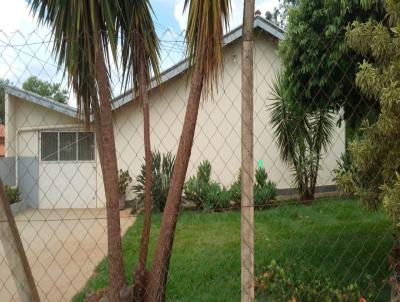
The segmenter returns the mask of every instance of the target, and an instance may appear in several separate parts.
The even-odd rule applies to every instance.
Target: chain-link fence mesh
[[[391,293],[390,278],[392,274],[388,260],[396,243],[394,227],[390,219],[380,207],[373,211],[367,210],[353,195],[338,192],[336,180],[348,167],[348,145],[359,135],[362,119],[375,119],[379,112],[378,101],[365,98],[354,83],[360,57],[351,51],[345,52],[329,66],[321,56],[319,74],[305,75],[304,69],[290,79],[301,99],[289,101],[281,92],[283,68],[278,46],[285,33],[268,20],[257,17],[255,23],[254,62],[254,217],[255,271],[254,282],[256,298],[263,301],[388,301]],[[5,154],[0,160],[0,177],[7,186],[8,196],[39,294],[43,301],[85,300],[96,301],[104,295],[108,286],[107,263],[107,233],[106,204],[101,168],[94,131],[76,118],[76,98],[52,54],[53,42],[50,35],[41,33],[7,35],[0,31],[0,71],[4,96],[5,117],[4,122]],[[228,32],[224,39],[224,66],[215,91],[201,102],[169,268],[166,299],[170,301],[236,301],[240,300],[241,242],[240,229],[241,103],[241,27]],[[149,92],[151,139],[153,154],[153,208],[149,260],[150,269],[168,188],[178,146],[190,89],[190,77],[187,62],[183,61],[185,45],[183,34],[176,36],[167,30],[161,38],[161,83],[154,82]],[[138,258],[143,221],[142,208],[144,172],[143,117],[141,105],[121,83],[120,69],[114,68],[111,76],[113,100],[113,119],[118,169],[129,172],[125,197],[120,214],[126,280],[131,283]],[[7,243],[3,240],[0,255],[0,301],[19,301],[15,275],[5,252]],[[320,36],[321,42],[308,49],[310,53],[329,55],[336,41]],[[309,85],[322,79],[328,84],[324,85]],[[286,131],[286,142],[278,130]],[[329,131],[325,144],[320,140]],[[290,153],[282,160],[283,149]],[[331,106],[331,99],[337,100],[337,105]]]

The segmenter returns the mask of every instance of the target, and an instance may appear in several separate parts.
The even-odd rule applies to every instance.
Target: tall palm
[[[89,126],[91,114],[93,114],[98,150],[102,171],[106,197],[109,271],[109,296],[112,301],[119,301],[119,292],[125,283],[121,244],[120,223],[118,200],[118,176],[116,152],[112,119],[111,98],[109,71],[110,56],[116,56],[117,37],[115,31],[115,14],[119,10],[118,3],[114,1],[102,0],[93,1],[89,0],[29,0],[32,12],[38,17],[39,22],[51,27],[54,41],[54,52],[58,58],[58,65],[63,68],[68,75],[68,79],[76,94],[79,112]]]
[[[148,94],[149,84],[152,72],[157,80],[159,79],[159,42],[151,15],[152,11],[149,0],[140,0],[132,2],[131,0],[122,0],[121,10],[120,11],[122,15],[117,18],[118,23],[117,27],[120,28],[122,51],[121,55],[124,77],[128,83],[132,81],[134,85],[134,97],[138,96],[139,100],[142,105],[144,121],[145,172],[144,199],[145,208],[144,213],[144,220],[138,266],[135,272],[135,283],[134,290],[137,300],[142,300],[145,291],[146,277],[146,266],[150,234],[151,220],[152,196],[152,156],[150,134],[150,120]]]
[[[164,301],[171,252],[181,200],[182,191],[191,154],[200,101],[202,93],[212,93],[223,63],[222,48],[224,26],[227,27],[230,13],[230,0],[185,0],[184,9],[188,9],[188,22],[186,34],[188,60],[192,66],[192,74],[191,85],[185,117],[169,191],[163,215],[156,247],[147,290],[147,301]]]

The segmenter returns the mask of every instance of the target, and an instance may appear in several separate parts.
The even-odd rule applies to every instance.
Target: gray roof
[[[51,110],[59,112],[68,116],[76,118],[77,116],[77,109],[71,106],[57,102],[53,100],[22,89],[11,86],[5,86],[5,93],[12,95],[34,104],[40,105]]]
[[[187,59],[182,61],[162,72],[160,76],[161,78],[159,83],[153,79],[150,85],[150,90],[165,82],[185,72],[189,68],[189,63]],[[281,28],[272,22],[260,16],[255,16],[254,28],[257,29],[258,28],[271,35],[279,40],[283,40],[284,38],[285,31]],[[234,42],[242,37],[242,24],[228,33],[224,36],[223,41],[224,47]],[[126,104],[132,101],[132,90],[131,90],[113,99],[113,108],[117,109]]]
[[[22,89],[11,86],[6,86],[4,91],[8,94],[13,95],[32,103],[40,105],[47,108],[75,118],[77,117],[77,109],[71,106],[59,103],[50,99]],[[189,67],[189,63],[187,59],[184,60],[169,68],[161,73],[161,79],[158,84],[153,78],[150,85],[150,90],[185,72]],[[254,23],[254,29],[258,28],[271,35],[279,40],[283,40],[284,38],[285,31],[272,22],[256,15]],[[132,101],[132,89],[124,94],[120,95],[113,99],[112,104],[113,109],[115,110]],[[223,41],[225,47],[242,37],[242,26],[238,26],[224,36]]]

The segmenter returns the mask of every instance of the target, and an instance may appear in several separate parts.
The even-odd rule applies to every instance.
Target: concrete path
[[[107,242],[106,213],[105,209],[90,209],[38,210],[27,209],[21,212],[15,217],[33,274],[42,301],[69,301],[85,284],[92,274],[95,267],[107,253]],[[0,243],[0,301],[19,301],[14,281],[4,255],[3,248]],[[134,217],[130,216],[130,210],[121,211],[121,230],[123,234],[134,222]]]

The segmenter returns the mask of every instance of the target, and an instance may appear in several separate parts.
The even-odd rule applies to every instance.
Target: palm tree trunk
[[[146,266],[150,236],[151,220],[152,196],[152,158],[150,134],[150,120],[148,96],[148,80],[146,74],[146,67],[144,58],[140,59],[139,86],[139,97],[142,104],[144,120],[144,136],[145,158],[145,175],[144,198],[145,209],[144,210],[144,220],[138,266],[135,272],[135,279],[134,292],[136,301],[143,301],[144,295],[146,291],[146,285],[147,281],[146,274]]]
[[[175,232],[177,219],[179,212],[183,187],[190,158],[196,126],[199,107],[204,80],[204,73],[202,64],[195,64],[191,83],[191,87],[182,131],[173,172],[171,179],[170,186],[161,224],[160,231],[154,255],[152,269],[150,273],[146,301],[151,302],[160,302],[165,301],[166,286],[170,259]],[[202,56],[202,51],[199,52],[195,62],[200,62]]]
[[[109,268],[109,299],[112,301],[119,301],[119,293],[125,283],[123,261],[122,251],[119,206],[118,175],[118,170],[115,143],[112,117],[111,100],[111,95],[107,70],[102,49],[100,45],[96,58],[96,78],[99,90],[99,104],[94,102],[93,107],[95,116],[94,121],[96,133],[96,138],[102,172],[106,198],[107,216],[108,252]]]

